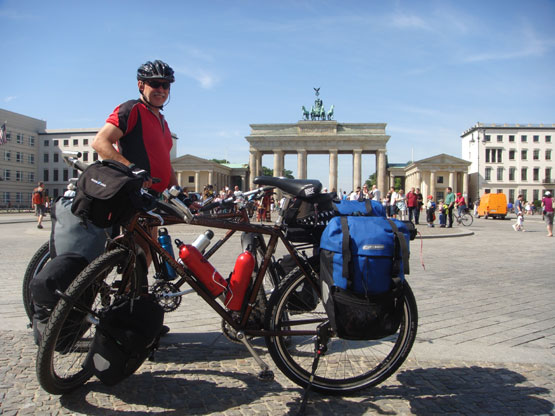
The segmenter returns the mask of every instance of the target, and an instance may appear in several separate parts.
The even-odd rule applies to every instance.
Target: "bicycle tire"
[[[405,281],[403,317],[400,327],[395,335],[378,340],[366,341],[350,341],[334,337],[329,340],[327,353],[321,356],[311,389],[324,394],[345,395],[367,388],[375,386],[387,379],[401,366],[410,352],[416,336],[418,318],[416,301],[408,283]],[[270,354],[277,367],[291,380],[302,387],[306,387],[310,377],[315,351],[315,335],[287,335],[285,336],[266,336],[266,343]],[[307,278],[298,268],[290,273],[270,299],[265,324],[268,331],[292,328],[309,329],[315,330],[318,322],[303,325],[298,322],[308,319],[318,319],[322,322],[328,320],[321,301],[313,311],[291,311],[291,300],[303,283]]]
[[[472,225],[473,221],[473,218],[471,214],[467,213],[466,213],[461,216],[461,222],[463,225],[468,227],[468,226]]]
[[[35,276],[40,272],[45,265],[50,259],[49,242],[45,242],[35,253],[31,259],[26,269],[23,280],[22,295],[25,311],[32,325],[34,310],[34,306],[32,298],[31,289],[30,285]]]
[[[91,371],[82,367],[95,332],[95,325],[90,323],[85,313],[74,310],[73,304],[61,298],[53,310],[40,343],[37,355],[36,370],[38,381],[44,390],[52,394],[65,394],[83,385],[92,375]],[[122,286],[121,271],[117,268],[129,259],[129,250],[125,248],[117,248],[100,256],[85,268],[70,285],[65,293],[70,299],[77,299],[79,303],[95,311],[108,307],[114,301],[117,288]],[[142,291],[146,283],[146,263],[137,260],[133,266],[138,285],[137,291]]]

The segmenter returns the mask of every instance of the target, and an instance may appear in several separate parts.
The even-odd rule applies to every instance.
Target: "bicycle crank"
[[[182,295],[180,293],[178,288],[173,284],[166,281],[158,281],[153,285],[151,290],[160,305],[165,312],[171,312],[177,309],[181,303],[182,299]]]

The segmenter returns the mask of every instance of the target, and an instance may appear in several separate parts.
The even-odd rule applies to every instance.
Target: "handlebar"
[[[75,151],[63,151],[62,153],[62,157],[65,163],[72,167],[76,168],[80,171],[83,171],[89,166],[78,159],[82,156],[81,152]]]
[[[218,207],[230,206],[235,203],[236,199],[240,197],[245,198],[245,199],[251,196],[255,196],[255,199],[260,197],[264,193],[275,188],[272,186],[266,186],[261,188],[245,192],[242,192],[238,195],[233,195],[223,200],[215,202],[205,205],[200,208],[200,211],[208,211]]]

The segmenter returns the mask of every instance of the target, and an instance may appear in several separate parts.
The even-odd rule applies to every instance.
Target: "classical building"
[[[282,176],[284,167],[284,154],[297,154],[297,179],[307,179],[307,154],[329,154],[329,190],[337,189],[338,154],[351,154],[353,158],[353,176],[352,181],[354,189],[362,184],[361,155],[371,153],[376,155],[376,167],[378,187],[383,190],[386,186],[386,144],[390,137],[385,132],[386,123],[339,123],[334,120],[304,120],[291,124],[251,124],[251,133],[246,138],[250,146],[250,152],[249,165],[252,178],[261,174],[262,154],[273,154],[274,160],[273,168],[274,176]],[[251,180],[250,187],[255,186]]]
[[[204,159],[188,154],[172,160],[172,165],[176,173],[179,185],[183,188],[190,192],[202,192],[205,185],[213,185],[215,190],[219,190],[226,186],[234,187],[238,185],[241,190],[245,191],[248,183],[248,166],[245,164],[222,164],[212,161]]]
[[[555,135],[555,124],[546,125],[540,124],[500,124],[478,123],[462,133],[462,157],[470,162],[469,173],[469,195],[474,199],[485,193],[505,193],[509,202],[513,202],[519,194],[523,194],[525,201],[540,201],[545,190],[553,191],[555,187],[552,174],[554,166],[552,155],[554,147],[553,142]]]
[[[451,187],[455,193],[461,192],[467,199],[469,197],[468,190],[468,169],[470,162],[456,157],[445,154],[440,154],[428,158],[413,162],[405,166],[403,170],[405,178],[405,193],[411,188],[420,188],[421,192],[424,196],[433,195],[436,201],[443,199],[446,194],[446,188]]]

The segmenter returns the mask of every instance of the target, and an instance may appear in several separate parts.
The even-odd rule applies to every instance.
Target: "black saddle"
[[[283,177],[259,176],[254,178],[254,183],[258,185],[269,186],[273,186],[279,188],[284,192],[292,195],[295,197],[302,199],[309,200],[317,196],[322,191],[322,185],[319,180],[291,179]]]

